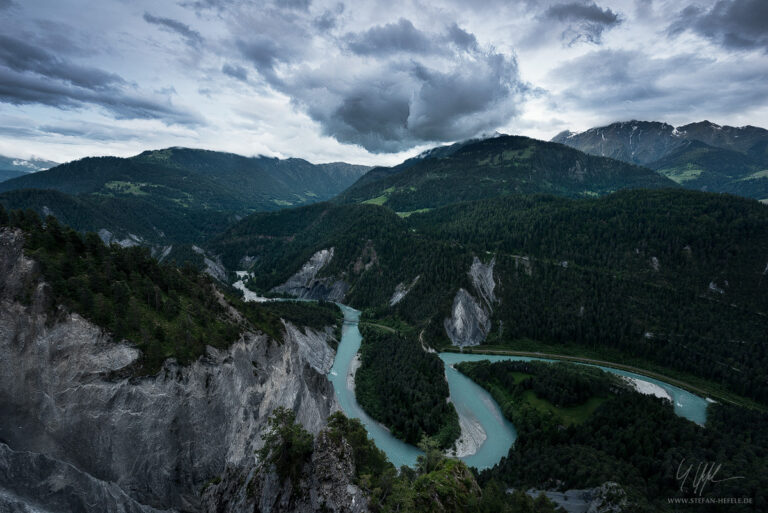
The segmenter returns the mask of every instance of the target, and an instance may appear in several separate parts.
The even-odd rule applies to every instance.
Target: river
[[[460,458],[466,463],[479,469],[491,467],[507,454],[517,436],[513,425],[504,418],[497,404],[484,389],[452,367],[457,362],[486,360],[495,361],[511,360],[528,361],[533,360],[552,361],[542,358],[496,355],[440,353],[439,357],[444,361],[451,399],[465,425],[480,426],[486,437],[473,452]],[[420,452],[417,448],[401,441],[392,436],[388,429],[368,416],[357,403],[349,374],[355,370],[355,357],[360,347],[362,338],[358,327],[360,312],[344,305],[339,305],[344,313],[344,326],[335,361],[329,375],[342,410],[347,416],[361,420],[374,442],[396,466],[406,465],[413,466]],[[706,419],[707,400],[667,383],[627,371],[594,365],[608,372],[625,377],[640,391],[668,398],[673,402],[676,414],[702,425]]]

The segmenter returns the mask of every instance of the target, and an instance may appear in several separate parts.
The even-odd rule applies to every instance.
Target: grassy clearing
[[[658,172],[663,175],[679,184],[698,178],[704,170],[696,168],[693,164],[688,164],[683,167],[678,167],[659,170]]]
[[[606,399],[605,397],[593,397],[589,399],[583,404],[571,407],[558,407],[547,401],[536,396],[533,391],[526,391],[521,398],[539,411],[552,413],[555,416],[565,425],[579,424],[585,422]]]
[[[751,174],[745,177],[740,179],[739,181],[743,181],[754,180],[762,178],[768,178],[768,170],[763,170]]]
[[[432,208],[424,208],[415,210],[403,212],[397,212],[397,215],[401,217],[402,218],[406,218],[413,214],[422,213],[428,212],[432,210]]]
[[[383,195],[377,197],[366,200],[361,203],[364,204],[370,204],[382,206],[388,199],[388,194],[381,194]]]

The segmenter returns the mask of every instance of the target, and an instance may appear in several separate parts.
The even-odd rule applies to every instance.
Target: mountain
[[[248,284],[253,290],[344,302],[365,311],[369,319],[395,326],[409,326],[435,347],[491,344],[525,349],[552,346],[569,351],[588,349],[604,359],[638,359],[672,373],[679,372],[726,384],[730,391],[768,403],[764,334],[768,328],[768,263],[768,208],[748,199],[675,189],[661,190],[628,190],[593,199],[572,199],[549,196],[506,196],[451,205],[402,218],[390,209],[368,204],[323,204],[249,216],[209,243],[207,249],[231,269],[248,269],[253,277]]]
[[[675,127],[665,123],[633,120],[590,129],[580,133],[565,131],[554,137],[552,141],[564,144],[594,155],[598,155],[647,166],[678,182],[684,187],[715,192],[726,192],[757,199],[768,199],[768,130],[752,126],[736,127],[722,126],[706,121]]]
[[[329,199],[359,178],[369,168],[341,163],[314,165],[301,159],[249,158],[227,153],[181,148],[169,148],[164,150],[148,151],[131,158],[101,157],[83,159],[0,183],[0,202],[8,208],[32,208],[44,215],[53,214],[69,225],[79,230],[104,230],[112,240],[129,239],[143,243],[163,245],[167,244],[199,242],[240,217],[256,211],[272,210]]]
[[[58,165],[56,162],[40,159],[19,159],[0,155],[0,182],[1,182],[33,172],[42,171]]]
[[[340,195],[335,201],[342,203],[367,203],[382,204],[398,212],[409,212],[436,207],[460,201],[475,200],[513,193],[549,193],[571,197],[594,196],[625,188],[650,188],[675,187],[674,182],[660,176],[648,169],[605,158],[595,157],[555,144],[517,136],[498,136],[441,148],[420,158],[410,160],[393,168],[376,168]]]
[[[565,131],[555,136],[552,141],[570,146],[586,153],[615,159],[640,165],[646,165],[659,159],[678,147],[683,143],[684,139],[672,125],[659,122],[636,121],[615,123],[607,126],[590,129],[580,133]]]

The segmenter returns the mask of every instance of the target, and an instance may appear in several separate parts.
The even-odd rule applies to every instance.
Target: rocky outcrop
[[[368,511],[368,501],[361,489],[354,484],[355,470],[352,449],[344,439],[334,440],[327,432],[321,431],[315,440],[311,459],[305,464],[297,483],[292,482],[291,478],[281,481],[273,466],[269,468],[257,467],[252,470],[229,474],[219,482],[207,487],[204,493],[204,504],[208,513],[230,513],[258,511],[262,513],[308,513],[322,511],[337,513],[362,513]]]
[[[416,284],[420,278],[420,275],[417,275],[411,282],[410,284],[400,283],[397,285],[393,294],[389,301],[389,306],[393,306],[397,304],[405,298],[405,297]]]
[[[193,245],[191,249],[202,257],[204,265],[204,272],[216,279],[222,282],[227,282],[227,273],[226,269],[218,257],[211,257],[200,247]]]
[[[35,263],[24,256],[21,232],[0,229],[0,440],[15,452],[41,454],[52,461],[38,467],[61,465],[75,473],[61,480],[46,478],[42,469],[35,494],[68,493],[72,500],[92,493],[78,484],[92,488],[104,482],[104,493],[113,496],[120,490],[139,505],[196,512],[202,507],[199,492],[205,483],[223,474],[227,468],[252,468],[270,412],[280,405],[295,410],[297,420],[312,433],[321,431],[329,414],[338,409],[333,390],[325,375],[333,361],[333,350],[324,343],[331,333],[285,325],[286,335],[282,344],[256,332],[246,334],[224,351],[208,347],[207,354],[187,367],[168,359],[157,376],[131,378],[126,370],[141,355],[137,349],[118,341],[82,317],[59,310],[55,317],[48,316],[46,284],[36,281]],[[29,474],[11,473],[2,483],[1,495],[21,500],[30,493]],[[70,511],[56,504],[49,511]],[[22,304],[15,299],[21,295],[30,298]]]
[[[302,267],[299,271],[292,276],[283,284],[273,288],[271,292],[284,293],[302,299],[326,300],[340,302],[344,299],[349,287],[346,281],[329,277],[317,278],[318,273],[332,260],[334,253],[334,248],[318,250]]]
[[[564,492],[549,490],[541,490],[531,489],[526,492],[532,497],[537,497],[542,493],[557,506],[561,508],[568,513],[619,513],[632,510],[625,491],[620,485],[614,482],[606,482],[600,486],[589,489],[568,490]]]
[[[452,344],[460,347],[477,345],[484,341],[491,328],[491,323],[489,315],[476,299],[461,287],[456,295],[451,310],[451,317],[444,319],[444,327]]]
[[[450,316],[444,320],[444,328],[452,344],[460,347],[478,345],[484,341],[491,329],[491,318],[494,306],[499,302],[494,293],[496,285],[493,274],[495,263],[495,257],[489,264],[483,264],[476,256],[468,272],[474,288],[481,300],[478,300],[466,290],[461,287],[454,298]]]
[[[495,257],[487,264],[483,264],[478,257],[474,257],[473,262],[470,268],[469,274],[475,289],[481,297],[488,308],[492,310],[493,305],[498,301],[494,293],[496,285],[494,279],[493,272],[495,264]]]

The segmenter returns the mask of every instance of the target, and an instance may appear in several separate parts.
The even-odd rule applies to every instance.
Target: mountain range
[[[48,170],[22,176],[0,183],[0,202],[8,208],[32,208],[43,215],[53,214],[66,224],[82,231],[100,231],[106,240],[159,245],[199,242],[239,218],[255,211],[267,211],[330,199],[366,172],[369,168],[342,163],[312,164],[302,159],[251,158],[225,153],[184,148],[170,148],[162,150],[147,151],[130,158],[104,157],[83,159],[58,166]]]
[[[370,203],[384,205],[398,212],[408,212],[437,207],[460,201],[475,200],[509,194],[549,193],[569,197],[588,197],[601,195],[625,188],[653,188],[676,187],[674,182],[646,168],[603,157],[596,157],[555,144],[519,136],[498,135],[494,137],[461,143],[435,150],[391,168],[375,168],[334,200],[341,203]]]
[[[762,200],[768,199],[768,130],[752,126],[736,127],[722,126],[706,121],[675,127],[665,123],[633,120],[590,129],[579,133],[563,131],[551,140],[594,155],[604,156],[649,167],[687,188],[715,192],[725,192]]]
[[[747,197],[685,189],[695,182],[669,170],[699,163],[714,170],[695,174],[711,187],[735,187],[732,177],[760,159],[760,132],[728,132],[729,137],[684,138],[680,129],[637,126],[598,133],[592,155],[560,143],[500,135],[438,147],[390,168],[322,164],[177,148],[149,151],[131,158],[87,158],[0,183],[0,219],[0,445],[0,503],[46,505],[50,511],[102,511],[105,503],[121,511],[353,511],[555,511],[544,496],[534,500],[521,490],[560,490],[559,497],[607,494],[620,511],[672,511],[665,498],[679,492],[673,474],[681,458],[726,460],[722,474],[746,476],[712,492],[755,499],[765,488],[768,409],[768,206]],[[504,368],[482,364],[458,370],[489,391],[518,437],[495,467],[477,473],[439,451],[472,435],[444,378],[447,369],[435,350],[570,358],[658,377],[709,399],[704,428],[676,415],[671,402],[642,394],[595,369],[564,363]],[[416,468],[396,470],[359,422],[334,411],[345,408],[330,375],[353,384],[359,406],[401,440],[421,443]],[[362,338],[357,371],[335,372],[340,335],[355,337],[358,325]],[[244,302],[255,295],[316,301]],[[745,196],[761,179],[743,179]]]

